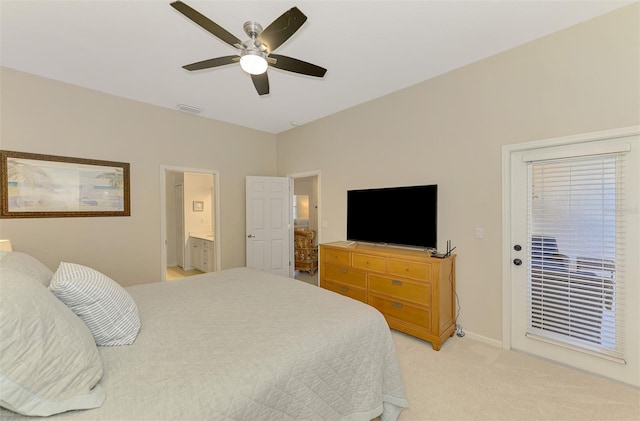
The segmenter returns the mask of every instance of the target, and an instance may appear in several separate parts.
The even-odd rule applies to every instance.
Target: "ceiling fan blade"
[[[266,46],[268,54],[273,51],[285,42],[289,38],[303,25],[307,18],[297,7],[294,7],[284,13],[274,21],[258,35],[257,40]]]
[[[321,67],[310,63],[286,56],[274,54],[270,54],[268,58],[273,58],[277,61],[271,64],[273,67],[292,72],[317,77],[324,77],[327,69]]]
[[[269,94],[269,82],[267,72],[257,75],[251,75],[252,80],[258,94],[262,96],[262,95]]]
[[[180,1],[176,1],[169,4],[185,16],[218,38],[235,48],[235,44],[241,44],[242,41],[217,24],[191,7]]]
[[[189,71],[198,70],[222,66],[238,62],[240,57],[236,55],[231,56],[227,56],[210,59],[190,64],[183,66],[184,69]]]

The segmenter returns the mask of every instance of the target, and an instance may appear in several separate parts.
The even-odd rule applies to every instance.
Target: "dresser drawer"
[[[322,248],[321,258],[323,262],[332,264],[340,266],[350,266],[350,255],[349,251],[344,251],[332,249]]]
[[[414,262],[394,259],[388,259],[388,266],[387,268],[388,274],[402,277],[406,277],[419,280],[428,281],[430,280],[431,265],[427,263]]]
[[[366,304],[367,302],[367,295],[366,291],[357,289],[351,286],[336,283],[332,281],[324,280],[322,287],[326,289],[340,294],[362,302]]]
[[[386,260],[384,257],[353,253],[352,256],[352,267],[367,270],[379,272],[385,272],[386,268]]]
[[[431,330],[431,311],[413,306],[403,302],[386,299],[370,294],[368,300],[368,304],[376,308],[386,316],[406,322],[426,329]]]
[[[323,279],[333,280],[342,283],[350,284],[361,288],[366,289],[366,273],[348,268],[325,264],[324,267],[324,272],[322,273]]]
[[[430,307],[432,298],[431,283],[422,283],[414,282],[402,279],[396,279],[374,275],[369,275],[369,289],[370,291],[406,300]]]

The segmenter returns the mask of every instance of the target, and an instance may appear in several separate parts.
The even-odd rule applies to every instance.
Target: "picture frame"
[[[128,163],[0,150],[0,218],[35,218],[68,217],[130,216],[130,167]]]
[[[204,202],[202,201],[193,201],[193,211],[200,212],[204,211]]]

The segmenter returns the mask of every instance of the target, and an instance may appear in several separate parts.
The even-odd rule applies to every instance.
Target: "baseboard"
[[[473,333],[474,332],[465,331],[465,338],[467,338],[475,340],[486,344],[492,346],[499,348],[502,348],[502,341],[491,338]]]

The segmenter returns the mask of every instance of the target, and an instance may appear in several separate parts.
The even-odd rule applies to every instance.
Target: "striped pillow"
[[[132,344],[135,340],[140,328],[140,322],[137,305],[127,291],[109,277],[91,268],[76,264],[61,262],[57,270],[52,277],[49,289],[79,317],[84,321],[99,346],[115,346]]]

